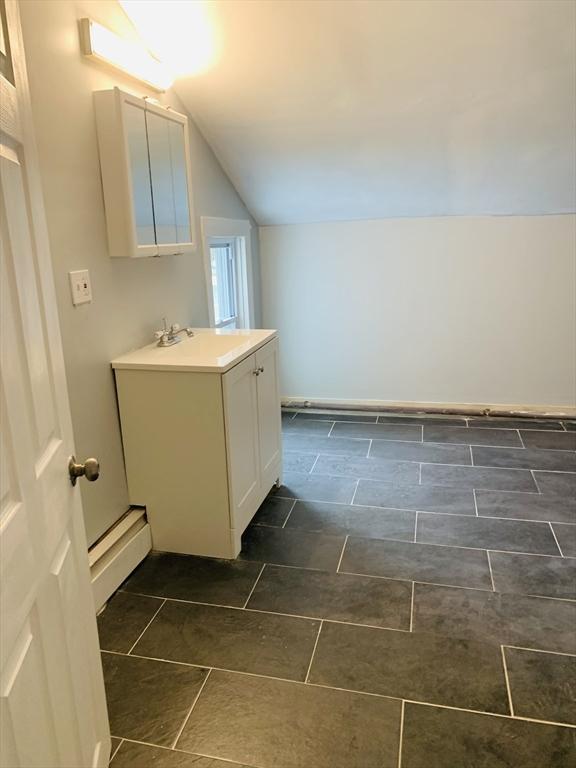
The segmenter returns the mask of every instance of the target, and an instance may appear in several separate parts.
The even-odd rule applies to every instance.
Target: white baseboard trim
[[[150,526],[146,520],[144,510],[131,510],[94,545],[89,552],[92,587],[96,611],[100,610],[115,591],[151,550],[152,544]]]
[[[448,403],[404,401],[370,400],[316,398],[301,396],[282,396],[282,406],[289,408],[324,410],[363,410],[412,413],[419,412],[446,414],[450,413],[476,416],[481,415],[502,416],[564,418],[572,419],[576,418],[576,406],[572,406],[478,403]]]

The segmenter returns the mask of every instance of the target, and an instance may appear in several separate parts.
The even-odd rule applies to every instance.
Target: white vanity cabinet
[[[198,336],[185,340],[172,350],[149,348],[150,360],[160,360],[161,369],[135,353],[113,361],[116,380],[130,500],[131,504],[146,507],[151,529],[154,549],[223,558],[235,558],[241,549],[241,535],[274,484],[281,481],[282,469],[280,400],[278,378],[278,341],[273,331],[244,331],[244,337],[254,337],[253,350],[244,342],[235,361],[233,351],[219,358],[222,363],[202,366],[182,361],[182,353],[193,349]],[[211,342],[207,335],[198,342],[197,348],[208,346]],[[241,332],[236,332],[230,339],[243,339]]]
[[[169,255],[187,252],[194,249],[192,193],[187,117],[172,110],[115,88],[111,90],[99,91],[94,93],[101,170],[110,256],[116,257],[135,257]]]

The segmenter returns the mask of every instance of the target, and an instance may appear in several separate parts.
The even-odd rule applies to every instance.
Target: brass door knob
[[[100,468],[98,460],[94,458],[87,458],[84,463],[77,463],[75,456],[71,456],[68,464],[68,468],[71,484],[75,486],[78,478],[84,476],[88,481],[93,482],[97,480],[99,476]]]

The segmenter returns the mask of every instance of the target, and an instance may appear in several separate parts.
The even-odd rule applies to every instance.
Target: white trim
[[[563,420],[576,418],[576,406],[570,405],[470,403],[443,402],[341,399],[319,398],[302,395],[282,395],[282,407],[304,410],[311,409],[339,409],[366,410],[388,412],[401,411],[409,415],[425,413],[434,413],[438,415],[464,414],[474,417],[480,415],[515,417],[533,417],[550,418]]]
[[[210,258],[209,239],[214,237],[223,238],[232,238],[236,240],[236,255],[240,267],[238,276],[239,282],[238,288],[240,306],[238,308],[240,316],[246,318],[247,328],[253,328],[255,324],[254,299],[254,281],[252,251],[251,224],[250,220],[241,220],[212,217],[201,217],[201,236],[207,300],[210,327],[215,327],[212,287],[212,276]]]
[[[135,520],[127,515],[93,548],[92,552],[97,552],[97,558],[91,554],[91,576],[92,588],[96,611],[99,611],[110,597],[151,550],[152,546],[151,532],[149,524],[144,520],[142,512]],[[118,533],[115,529],[124,527],[127,519],[132,524]]]

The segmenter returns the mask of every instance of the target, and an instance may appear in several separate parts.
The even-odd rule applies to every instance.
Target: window
[[[219,238],[211,238],[209,244],[214,313],[214,326],[218,328],[238,328],[237,266],[236,249],[233,240],[226,241]]]
[[[226,329],[254,328],[253,288],[252,281],[251,246],[251,226],[249,221],[202,217],[201,222],[204,260],[210,327]]]

